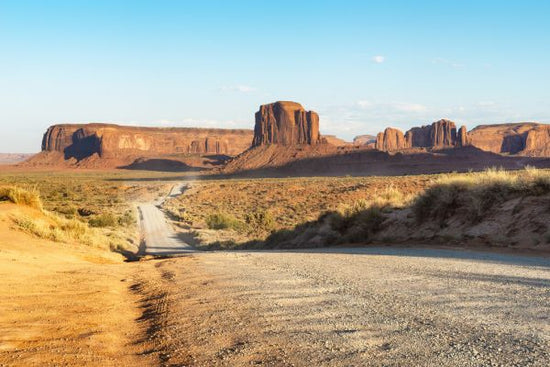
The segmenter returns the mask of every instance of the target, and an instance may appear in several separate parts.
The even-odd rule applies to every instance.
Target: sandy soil
[[[0,204],[0,295],[0,366],[104,366],[155,365],[156,357],[142,353],[148,349],[148,342],[142,340],[146,332],[145,325],[137,321],[142,316],[136,296],[129,290],[130,280],[135,268],[123,262],[119,255],[93,248],[49,242],[31,237],[21,232],[10,230],[9,214],[28,209],[7,204]]]
[[[297,252],[242,252],[198,253],[182,258],[152,261],[138,264],[141,268],[133,288],[142,298],[142,307],[148,318],[154,349],[163,365],[231,366],[246,365],[309,366],[313,365],[336,366],[362,365],[389,366],[417,365],[422,366],[547,366],[550,362],[550,259],[533,258],[451,250],[372,248],[368,249],[339,249]]]

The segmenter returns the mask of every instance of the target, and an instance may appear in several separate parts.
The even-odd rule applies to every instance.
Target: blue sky
[[[479,124],[534,120],[550,123],[550,1],[390,1],[208,1],[101,1],[51,1],[0,0],[0,123],[3,133],[0,152],[34,152],[39,150],[42,134],[53,123],[80,122],[105,122],[149,126],[181,126],[253,128],[253,116],[259,105],[279,100],[294,100],[320,113],[322,132],[350,139],[359,134],[376,133],[388,125],[406,129],[446,117],[472,128]]]

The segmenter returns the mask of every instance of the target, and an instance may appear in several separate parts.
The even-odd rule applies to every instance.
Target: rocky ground
[[[548,319],[550,308],[550,260],[451,250],[369,248],[287,252],[238,252],[203,253],[181,258],[141,262],[139,275],[132,279],[132,288],[141,298],[155,352],[163,365],[231,366],[248,365],[306,366],[310,365],[343,366],[358,365],[391,366],[413,365],[424,366],[547,366],[550,362],[550,323]]]

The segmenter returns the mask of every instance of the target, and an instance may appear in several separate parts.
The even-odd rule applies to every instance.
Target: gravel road
[[[328,366],[435,366],[550,366],[550,259],[453,250],[385,248],[322,249],[309,251],[196,253],[186,257],[139,263],[147,277],[137,278],[132,288],[142,296],[142,307],[154,349],[162,365],[233,366],[237,365]]]
[[[193,247],[184,241],[173,228],[169,224],[165,215],[160,209],[160,207],[166,198],[162,198],[153,203],[141,204],[138,207],[140,218],[140,222],[142,239],[142,243],[140,247],[140,253],[147,255],[175,256],[188,253],[195,251]],[[181,194],[186,188],[187,184],[183,183],[173,187],[167,197],[174,197]]]

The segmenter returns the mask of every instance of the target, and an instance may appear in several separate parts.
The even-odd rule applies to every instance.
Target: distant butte
[[[63,163],[86,167],[102,167],[109,168],[129,164],[138,159],[142,160],[149,157],[157,158],[168,155],[208,154],[230,156],[239,154],[250,147],[253,137],[253,130],[241,129],[171,128],[137,127],[109,124],[91,123],[89,124],[63,124],[50,126],[44,135],[42,143],[42,152],[29,161],[28,165],[53,165]]]
[[[479,126],[468,132],[465,126],[458,128],[452,120],[442,119],[425,126],[411,128],[404,133],[396,128],[387,128],[376,136],[365,135],[356,137],[353,142],[347,142],[334,136],[321,136],[319,116],[315,111],[307,111],[299,102],[279,101],[260,106],[255,115],[255,129],[172,128],[135,127],[96,123],[84,124],[62,124],[50,126],[43,137],[41,152],[20,165],[34,167],[117,168],[183,171],[194,171],[215,168],[223,168],[221,172],[229,173],[287,166],[298,167],[297,161],[310,161],[312,170],[324,170],[328,172],[362,172],[366,169],[373,170],[396,152],[404,153],[404,169],[412,169],[410,164],[418,164],[426,172],[443,150],[447,150],[452,164],[448,168],[479,165],[476,159],[484,159],[483,164],[493,161],[501,164],[502,156],[537,157],[550,157],[550,125],[528,122],[522,123]],[[462,155],[468,158],[453,162],[451,157],[457,157]]]
[[[412,148],[440,149],[445,148],[462,147],[470,145],[483,150],[495,153],[537,157],[550,157],[550,125],[529,122],[525,123],[486,125],[481,125],[468,132],[465,126],[457,130],[455,123],[449,120],[443,119],[426,126],[410,128],[404,135],[400,129],[388,128],[383,132],[379,133],[376,140],[376,149],[383,151],[397,151]]]
[[[299,103],[287,101],[279,101],[274,103],[260,106],[259,110],[255,115],[255,124],[253,146],[257,146],[269,144],[290,145],[303,144],[314,145],[322,142],[319,132],[319,117],[317,113],[313,111],[306,111]]]

